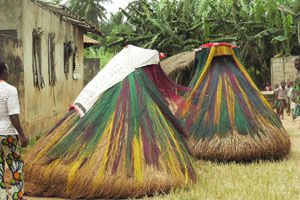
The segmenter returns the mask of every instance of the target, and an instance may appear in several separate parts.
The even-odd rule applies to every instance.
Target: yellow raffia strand
[[[76,178],[76,174],[83,160],[81,159],[77,161],[78,162],[73,163],[71,167],[70,168],[68,177],[67,182],[67,190],[70,191],[72,190],[73,184]]]
[[[54,138],[51,138],[51,140],[49,140],[45,147],[41,149],[35,157],[33,161],[31,162],[37,162],[37,161],[42,159],[43,158],[45,154],[47,154],[49,150],[57,141],[62,140],[64,135],[67,136],[68,134],[65,134],[65,131],[61,131],[57,134],[56,134]],[[71,130],[69,130],[68,133],[70,133]],[[66,128],[62,129],[65,130],[65,129]],[[63,125],[66,126],[68,125]],[[66,122],[65,124],[67,124]]]
[[[209,122],[209,113],[211,112],[205,112],[203,119],[207,125]],[[200,116],[201,115],[197,116],[200,117]],[[197,119],[198,119],[198,118],[197,117]]]
[[[251,113],[252,112],[254,111],[249,99],[244,90],[241,86],[239,82],[237,80],[236,83],[238,87],[241,92],[246,103],[248,108],[249,108]]]
[[[204,103],[204,101],[207,101],[206,95],[209,85],[210,84],[205,84],[202,91],[205,91],[201,94],[203,95],[199,97],[199,102],[197,104],[197,108],[194,110],[199,111],[200,111],[200,110]],[[194,116],[198,117],[198,114],[199,112]]]
[[[53,170],[54,169],[55,169],[58,165],[59,164],[63,161],[60,159],[58,159],[52,162],[52,163],[47,166],[44,174],[44,178],[47,178],[51,177]]]
[[[235,106],[235,102],[234,93],[232,89],[228,83],[227,81],[225,82],[228,93],[226,97],[227,99],[227,106],[229,113],[229,119],[232,127],[234,124],[234,120]]]
[[[95,178],[93,178],[93,183],[95,187],[99,186],[99,185],[103,184],[103,179],[107,178],[107,175],[104,175],[105,171],[107,174],[110,172],[107,172],[105,167],[108,161],[108,149],[107,149],[109,146],[109,138],[112,134],[113,116],[110,121],[107,123],[109,124],[103,132],[102,138],[106,137],[108,139],[107,140],[106,144],[102,143],[104,142],[99,142],[96,149],[96,153],[95,151],[87,166],[92,165],[90,164],[96,165],[100,168],[98,169],[96,174],[97,174]],[[120,140],[121,134],[121,126],[118,131],[117,138],[118,142]],[[106,156],[106,158],[100,160],[99,157],[100,154],[107,155]],[[103,145],[105,145],[106,145],[106,150],[105,148],[104,154],[103,153],[101,150]],[[120,121],[123,121],[124,115],[123,113],[120,117],[121,118]],[[124,164],[124,162],[120,160],[120,164]],[[89,169],[87,167],[87,173],[90,173]],[[113,153],[113,147],[111,150],[111,153]],[[119,166],[118,168],[119,169],[123,167]],[[112,144],[116,144],[115,142]],[[99,141],[103,141],[103,138],[102,140]],[[122,154],[124,152],[123,150]],[[123,168],[124,170],[125,168],[125,167]]]
[[[197,90],[197,89],[203,80],[210,68],[211,63],[214,57],[218,56],[231,55],[232,53],[230,50],[231,48],[227,46],[212,46],[211,49],[202,73],[201,74],[197,82],[194,87],[194,89],[189,96],[187,100],[187,104],[182,113],[182,117],[186,115],[187,111],[189,110],[192,103],[192,101]]]
[[[169,140],[166,141],[168,142],[167,149],[160,149],[160,151],[161,151],[168,155],[168,156],[165,157],[168,158],[168,161],[165,161],[166,163],[167,168],[174,173],[173,176],[179,176],[180,174],[181,173],[177,170],[181,168],[180,167],[179,168],[175,158],[174,151],[169,149],[172,147],[171,143],[171,139]],[[151,105],[152,109],[156,111],[158,116],[159,116],[160,120],[162,120],[157,130],[163,130],[162,124],[166,122],[166,120],[160,116],[162,116],[162,114],[160,110],[157,105]],[[170,131],[170,135],[172,135],[173,131],[168,127],[168,131]],[[163,134],[163,131],[158,134],[158,135]],[[175,140],[175,142],[173,141],[175,144],[176,142]]]
[[[117,142],[114,142],[114,146],[116,153],[118,150],[118,144],[122,143],[120,141],[122,134],[122,126],[120,126],[118,132],[117,137],[116,141],[117,139]],[[125,114],[123,111],[120,117],[120,122],[124,121],[125,115]],[[122,153],[123,152],[118,152],[118,153]],[[113,155],[117,155],[117,152],[116,154]],[[126,134],[126,131],[125,132]],[[125,154],[125,151],[124,152]]]
[[[116,113],[111,117],[111,118],[108,123],[103,133],[102,137],[107,139],[105,151],[104,151],[102,160],[101,161],[100,167],[97,174],[96,178],[93,180],[97,181],[101,181],[101,178],[103,178],[107,162],[108,162],[108,155],[110,144],[109,140],[111,136],[112,132],[113,120]]]
[[[205,96],[208,92],[209,94],[209,85],[210,84],[205,84],[203,89],[204,93]],[[203,106],[204,102],[204,101],[208,101],[208,99],[207,99],[203,97],[204,98],[199,98],[202,99],[197,106],[199,108],[201,108]],[[207,123],[209,119],[208,120],[209,116],[209,112],[206,112],[204,115],[204,116],[203,120]],[[199,120],[200,115],[196,115],[197,119],[194,120]],[[210,80],[207,80],[207,83],[209,83]]]
[[[194,87],[194,88],[188,98],[187,101],[186,107],[183,109],[182,116],[185,116],[187,112],[190,108],[196,92],[198,88],[208,72],[210,68],[210,66],[214,56],[216,48],[214,45],[211,49],[205,65],[203,70],[199,78]]]
[[[232,51],[232,55],[234,59],[234,60],[239,68],[242,72],[243,74],[250,83],[252,87],[256,90],[259,96],[268,107],[271,111],[272,109],[272,108],[268,102],[265,98],[261,93],[260,91],[252,80],[251,78],[244,67],[240,62],[238,58],[236,56],[233,50],[234,49],[229,49]]]
[[[143,152],[142,141],[141,143],[139,138],[140,136],[141,138],[140,133],[141,130],[139,130],[139,137],[136,136],[134,137],[133,142],[133,149],[134,169],[134,175],[138,182],[140,182],[140,183],[144,181],[144,175],[143,177],[144,172],[143,155],[142,157]]]
[[[164,151],[168,154],[169,160],[168,158],[168,162],[166,162],[169,169],[175,174],[172,175],[176,176],[179,176],[180,172],[177,170],[179,169],[177,165],[176,159],[174,154],[171,150],[170,152],[170,147],[169,145],[168,149],[162,151]],[[170,141],[169,144],[170,146]]]
[[[117,131],[117,134],[112,137],[114,137],[114,141],[111,144],[110,155],[116,155],[118,154],[117,150],[118,152],[118,144],[120,144],[120,138],[122,134],[122,126],[120,126]],[[120,121],[123,121],[124,117],[124,113],[119,117],[121,118]],[[113,125],[115,126],[118,124]],[[111,132],[110,136],[112,134]],[[112,128],[111,131],[112,133]],[[111,118],[113,119],[115,118]],[[113,124],[113,120],[112,121]]]
[[[188,171],[186,164],[185,159],[181,151],[179,150],[181,149],[178,143],[178,141],[175,137],[175,135],[174,130],[169,127],[171,126],[167,126],[169,132],[173,142],[175,145],[181,159],[184,164],[185,176],[185,182],[187,183],[189,182],[189,178]],[[175,166],[175,163],[178,163],[175,159],[174,153],[171,153],[175,151],[170,151],[172,152],[169,152],[170,158],[172,159],[170,164],[173,169],[174,172],[175,170],[176,175],[180,174],[181,173],[177,171],[177,169],[181,169],[179,168],[181,167]],[[163,116],[163,115],[157,105],[155,105],[156,109],[159,113],[159,115]],[[166,118],[161,118],[165,124],[166,122],[167,124]],[[168,146],[171,147],[171,145]],[[170,155],[172,154],[172,156]]]
[[[222,81],[220,76],[219,79],[219,83],[217,88],[216,101],[215,111],[214,124],[215,125],[219,124],[220,116],[221,105],[222,99]]]
[[[216,46],[216,50],[214,54],[215,57],[220,56],[232,55],[231,47],[227,46]]]

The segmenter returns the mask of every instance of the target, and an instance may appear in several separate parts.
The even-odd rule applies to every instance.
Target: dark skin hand
[[[20,115],[16,114],[14,115],[10,115],[9,117],[12,124],[16,129],[18,131],[19,135],[19,139],[21,147],[26,147],[28,144],[28,140],[25,135],[21,126],[19,116]]]

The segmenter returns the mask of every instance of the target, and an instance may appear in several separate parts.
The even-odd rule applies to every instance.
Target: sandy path
[[[291,118],[292,117],[286,116],[285,119],[282,120],[282,122],[286,130],[293,134],[295,134],[299,136],[300,136],[300,117],[297,118],[297,119],[293,121]]]
[[[292,149],[295,151],[296,151],[300,152],[300,117],[299,117],[294,121],[292,121],[291,117],[286,117],[282,122],[287,131],[291,134]]]

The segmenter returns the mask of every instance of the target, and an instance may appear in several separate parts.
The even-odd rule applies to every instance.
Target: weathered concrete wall
[[[100,59],[98,58],[84,58],[84,85],[86,85],[100,70]]]
[[[5,61],[8,64],[9,68],[9,81],[8,79],[9,84],[13,85],[14,86],[18,89],[19,98],[21,110],[21,120],[23,124],[25,120],[24,115],[25,106],[24,103],[24,77],[23,56],[23,52],[22,43],[18,40],[15,38],[0,35],[0,59]]]
[[[271,84],[273,85],[276,83],[281,84],[279,83],[283,80],[289,81],[287,80],[294,80],[296,76],[296,70],[294,66],[294,62],[296,58],[299,58],[299,56],[291,56],[287,57],[282,57],[272,58],[271,61]]]
[[[24,71],[25,75],[24,79],[25,95],[25,117],[28,129],[29,132],[34,135],[39,135],[49,130],[54,124],[54,123],[62,114],[66,112],[69,106],[83,88],[83,35],[77,28],[65,22],[51,12],[49,12],[42,8],[34,4],[29,0],[23,0],[23,30],[24,64]],[[46,85],[42,90],[38,90],[34,85],[33,79],[32,46],[32,33],[34,28],[40,28],[45,32],[42,36],[42,74]],[[82,77],[77,80],[73,80],[72,73],[72,63],[70,59],[69,66],[70,71],[68,75],[64,73],[64,42],[73,41],[78,50],[78,57],[79,73]],[[56,37],[55,38],[55,58],[57,82],[55,86],[49,86],[48,61],[48,33],[55,33]]]
[[[22,0],[0,0],[0,35],[2,30],[10,30],[9,32],[11,32],[11,30],[15,30],[17,31],[17,37],[20,39],[22,36],[21,32],[22,28]]]
[[[11,79],[14,85],[18,87],[20,96],[22,117],[21,117],[26,133],[32,136],[36,136],[48,131],[53,125],[56,120],[60,118],[62,114],[66,112],[69,106],[83,88],[83,33],[76,27],[64,21],[59,17],[53,13],[46,10],[36,5],[30,0],[0,0],[0,33],[8,33],[5,31],[17,30],[17,38],[21,41],[12,42],[15,40],[1,39],[0,43],[3,48],[0,48],[0,56],[2,55],[8,60],[8,64],[13,67]],[[33,29],[40,28],[44,33],[41,38],[42,74],[45,82],[45,86],[42,90],[38,90],[34,85],[33,76],[33,52],[32,43],[33,45],[32,35]],[[64,43],[68,41],[73,41],[78,50],[77,60],[79,79],[74,80],[72,70],[72,58],[70,59],[69,66],[70,72],[67,74],[64,73]],[[57,82],[55,86],[49,86],[48,59],[48,33],[55,33],[55,63]]]

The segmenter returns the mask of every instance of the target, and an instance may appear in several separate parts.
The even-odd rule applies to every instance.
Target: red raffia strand
[[[200,48],[209,48],[213,46],[227,46],[232,48],[236,48],[238,47],[229,43],[223,42],[218,43],[220,42],[215,42],[217,43],[209,43],[201,45]]]
[[[183,86],[180,85],[169,79],[169,78],[162,69],[160,65],[149,65],[151,66],[144,67],[144,70],[148,76],[153,82],[156,86],[161,94],[169,103],[169,105],[173,107],[174,108],[171,108],[172,111],[176,111],[178,105],[185,101],[183,94],[191,91],[191,88]]]

